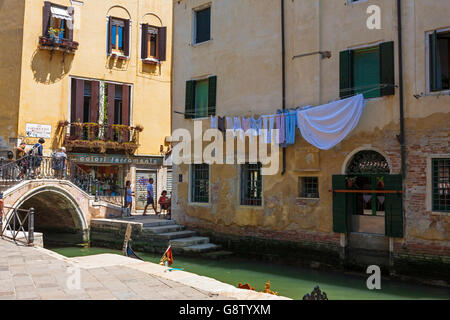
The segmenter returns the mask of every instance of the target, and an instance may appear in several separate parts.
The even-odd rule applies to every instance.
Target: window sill
[[[239,204],[238,209],[242,209],[259,210],[263,210],[264,208],[264,206],[262,205],[240,205]]]
[[[433,211],[432,210],[431,215],[436,216],[446,216],[450,215],[450,211]]]
[[[54,51],[60,51],[68,53],[73,53],[78,49],[79,43],[75,41],[71,41],[66,39],[61,39],[57,41],[56,40],[49,37],[45,37],[41,36],[39,40],[40,49]]]
[[[189,207],[190,206],[197,207],[210,207],[211,205],[211,203],[210,202],[206,203],[194,202],[188,202]]]
[[[191,43],[192,48],[193,47],[196,47],[207,44],[211,43],[213,39],[212,39],[198,43]]]
[[[146,58],[141,61],[145,64],[157,65],[161,63],[160,60],[159,60],[155,58]]]
[[[436,91],[429,91],[427,95],[430,96],[437,96],[450,95],[450,89],[444,89],[446,90]]]
[[[127,60],[131,57],[127,56],[126,56],[122,54],[115,53],[111,53],[110,55],[109,53],[109,57],[114,59],[116,58],[120,60]]]

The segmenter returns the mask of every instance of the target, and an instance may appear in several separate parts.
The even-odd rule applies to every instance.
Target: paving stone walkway
[[[206,300],[214,299],[227,300],[231,298],[216,294],[207,292],[176,282],[143,272],[126,265],[87,266],[74,269],[75,263],[71,263],[69,259],[61,259],[57,255],[40,248],[21,246],[5,240],[0,239],[0,300],[9,299],[39,299],[48,300],[61,299],[68,300],[72,299],[81,300],[87,299],[106,300]],[[73,270],[78,270],[81,276],[80,287],[75,289],[71,288],[70,284],[77,283],[73,275],[77,273]]]

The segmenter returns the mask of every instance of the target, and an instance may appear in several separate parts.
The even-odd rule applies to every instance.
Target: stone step
[[[190,237],[186,238],[181,238],[168,241],[170,242],[168,243],[174,247],[185,247],[202,244],[206,244],[209,243],[209,238],[207,237]]]
[[[181,231],[171,232],[159,234],[157,235],[159,236],[169,240],[172,240],[186,238],[192,237],[196,235],[196,233],[195,231],[191,231],[185,230],[186,231]]]
[[[212,243],[205,243],[207,244],[202,244],[194,245],[182,248],[185,252],[196,253],[200,253],[207,252],[215,250],[217,250],[221,247],[217,245]]]
[[[161,226],[176,225],[176,222],[172,220],[161,220],[159,221],[143,222],[143,226],[144,228],[157,227]],[[139,219],[138,222],[140,222]]]
[[[181,231],[185,228],[181,226],[176,224],[172,224],[174,225],[166,225],[154,227],[144,227],[144,229],[150,231],[151,233],[158,234],[170,233],[178,231]]]

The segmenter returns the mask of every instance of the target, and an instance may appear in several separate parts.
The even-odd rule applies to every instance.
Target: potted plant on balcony
[[[346,177],[345,180],[346,178],[348,188],[352,188],[354,185],[356,188],[356,183],[357,177],[355,176],[353,177]]]
[[[63,29],[58,28],[50,27],[48,31],[49,38],[56,43],[59,43],[60,41],[59,35],[62,30]]]
[[[381,188],[379,189],[384,189],[385,184],[384,182],[384,178],[383,176],[381,177],[376,177],[377,181],[377,187]]]

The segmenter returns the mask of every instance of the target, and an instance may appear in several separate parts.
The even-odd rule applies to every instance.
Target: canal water
[[[263,291],[265,282],[271,280],[272,290],[284,296],[294,299],[301,299],[306,292],[311,292],[316,285],[320,286],[321,290],[326,292],[330,300],[348,300],[361,299],[368,300],[381,299],[385,300],[400,299],[450,299],[450,289],[406,283],[382,278],[381,283],[382,290],[368,290],[366,286],[366,277],[357,275],[307,269],[264,262],[253,261],[237,258],[229,258],[221,260],[210,260],[199,258],[178,257],[174,255],[174,263],[172,267],[200,275],[216,279],[222,282],[236,286],[240,282],[244,284],[248,283],[258,291]],[[65,247],[50,249],[67,257],[85,256],[105,253],[122,254],[119,250],[96,248]],[[136,253],[144,260],[155,263],[159,263],[161,256],[147,253]]]

